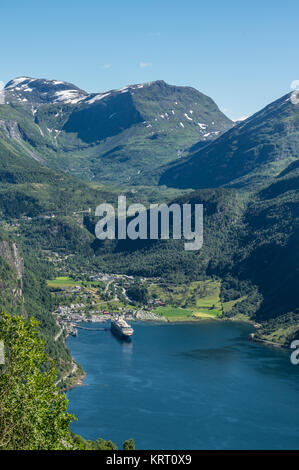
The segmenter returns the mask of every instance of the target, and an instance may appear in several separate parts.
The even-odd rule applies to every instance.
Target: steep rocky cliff
[[[13,242],[8,240],[0,239],[0,305],[1,310],[7,309],[11,311],[25,314],[23,295],[23,260],[19,252],[17,245]]]

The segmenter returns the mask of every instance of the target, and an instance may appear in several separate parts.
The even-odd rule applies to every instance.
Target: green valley
[[[78,384],[84,375],[82,367],[74,361],[65,343],[69,334],[75,334],[74,323],[106,320],[111,313],[123,314],[129,321],[197,322],[221,320],[242,320],[258,327],[253,336],[256,340],[287,346],[299,336],[298,260],[299,183],[297,111],[285,96],[247,120],[234,126],[220,111],[211,99],[190,87],[174,87],[161,81],[98,94],[89,94],[71,84],[24,78],[9,83],[6,88],[6,104],[0,105],[0,309],[18,318],[39,320],[38,333],[44,344],[44,350],[55,366],[60,391]],[[142,203],[148,208],[151,203],[190,204],[193,212],[196,204],[203,204],[204,242],[202,249],[194,252],[184,250],[183,240],[144,239],[100,240],[95,237],[95,208],[102,203],[116,204],[119,194],[125,195],[130,203]],[[78,437],[68,435],[70,444],[85,448],[114,448],[110,441],[85,441]]]
[[[166,84],[163,80],[125,87],[119,90],[89,94],[68,83],[25,77],[21,77],[9,82],[4,89],[6,105],[0,106],[0,127],[6,135],[12,139],[13,144],[24,151],[34,159],[55,169],[62,170],[90,181],[97,181],[111,185],[149,185],[149,172],[171,161],[181,158],[186,148],[200,141],[204,144],[214,139],[234,125],[218,108],[211,98],[190,87],[178,87]]]

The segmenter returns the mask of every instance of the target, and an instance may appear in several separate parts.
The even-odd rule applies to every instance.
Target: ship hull
[[[133,331],[131,332],[127,332],[121,331],[123,330],[112,322],[111,323],[111,332],[120,338],[125,338],[127,339],[131,337],[133,333]]]

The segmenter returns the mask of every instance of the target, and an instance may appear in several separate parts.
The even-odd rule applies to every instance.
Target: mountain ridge
[[[66,170],[89,181],[101,181],[111,184],[115,182],[123,184],[146,184],[146,169],[160,168],[162,164],[181,158],[186,149],[198,141],[207,142],[214,139],[234,124],[222,113],[212,99],[191,87],[181,87],[168,84],[162,80],[127,86],[117,90],[90,94],[69,83],[55,80],[36,79],[29,77],[20,77],[9,82],[4,89],[5,96],[4,105],[0,106],[0,119],[16,121],[23,133],[25,141],[47,165],[55,169]],[[120,163],[123,171],[118,170]]]
[[[290,101],[291,94],[287,94],[267,106],[244,121],[239,122],[236,126],[230,129],[213,142],[186,157],[183,162],[172,162],[163,172],[158,184],[181,188],[196,188],[227,186],[242,188],[256,187],[279,173],[299,156],[299,108]]]
[[[113,104],[129,97],[131,110],[143,109],[140,121],[116,134],[103,139],[100,163],[110,168],[115,181],[123,169],[127,141],[134,135],[130,148],[144,143],[145,137],[143,120],[155,115],[162,109],[164,113],[157,125],[164,124],[157,129],[147,128],[152,143],[163,153],[166,130],[174,124],[163,108],[175,103],[174,93],[183,93],[178,124],[182,131],[194,129],[194,120],[205,107],[200,107],[198,114],[189,104],[199,92],[173,89],[163,81],[147,87],[116,92],[88,104],[68,103],[40,104],[33,113],[30,104],[17,103],[0,105],[0,208],[1,218],[12,232],[18,231],[20,245],[31,257],[46,250],[61,251],[65,254],[77,254],[69,262],[71,267],[80,269],[85,263],[112,272],[126,272],[131,274],[162,277],[173,282],[183,283],[213,275],[222,280],[222,297],[229,302],[241,298],[226,316],[260,321],[264,325],[260,335],[284,344],[296,336],[299,329],[297,314],[298,297],[296,287],[298,283],[297,257],[298,249],[298,185],[299,165],[297,146],[299,119],[297,108],[293,108],[287,95],[250,118],[224,133],[216,141],[193,144],[194,158],[203,153],[208,164],[208,174],[219,187],[199,189],[184,195],[177,191],[169,200],[178,203],[203,203],[206,235],[204,247],[199,253],[185,253],[180,240],[170,242],[156,241],[130,243],[120,242],[99,244],[95,239],[89,208],[94,208],[100,202],[115,202],[117,193],[97,184],[81,181],[73,176],[76,172],[65,165],[64,172],[49,168],[56,144],[56,156],[75,161],[80,151],[90,152],[96,161],[100,147],[92,138],[97,129],[91,128],[85,140],[91,138],[91,144],[82,139],[77,149],[78,138],[65,140],[65,130],[55,140],[49,130],[59,123],[60,129],[65,126],[73,112],[83,112],[86,107],[109,119]],[[262,186],[251,187],[249,192],[239,192],[236,177],[242,180],[240,173],[245,170],[246,178],[258,162],[258,170],[263,169],[266,162],[277,167],[261,180]],[[128,190],[128,197],[135,202],[142,201],[145,191],[136,187]],[[185,118],[190,127],[183,127],[179,124],[188,104],[189,114]],[[230,160],[239,163],[240,143],[244,145],[240,166],[229,165]],[[155,187],[157,202],[164,198],[163,188]],[[135,159],[134,171],[143,168],[143,159]],[[255,156],[248,163],[250,172],[243,164],[243,158],[249,155]],[[215,151],[226,142],[219,156]],[[198,174],[193,167],[192,174],[197,182]],[[212,126],[213,108],[207,108],[210,115]],[[201,176],[204,186],[210,182]],[[39,305],[38,300],[32,307],[32,311]],[[145,168],[152,171],[152,163]],[[40,319],[49,314],[45,310]],[[85,160],[91,154],[84,153]],[[38,271],[34,265],[34,277]],[[71,123],[74,127],[80,120]],[[168,143],[173,151],[171,139]]]

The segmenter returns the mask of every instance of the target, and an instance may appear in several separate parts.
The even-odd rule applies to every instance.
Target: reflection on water
[[[133,351],[133,342],[131,337],[121,337],[111,332],[112,340],[118,342],[121,348],[121,352],[120,357],[122,361],[122,366],[124,367],[128,367],[132,357]]]
[[[132,344],[132,338],[130,337],[121,337],[118,335],[111,332],[111,336],[117,341],[121,344]]]
[[[232,347],[228,346],[227,347],[221,348],[210,348],[193,350],[182,354],[183,356],[192,358],[200,360],[209,360],[224,361],[231,360],[234,354],[238,351]]]
[[[100,437],[114,440],[119,446],[127,438],[134,437],[138,448],[151,449],[299,449],[299,367],[290,365],[289,352],[267,347],[248,341],[248,335],[253,330],[251,326],[230,322],[206,322],[201,324],[160,325],[134,324],[135,333],[131,341],[124,341],[108,332],[80,330],[77,338],[68,338],[68,344],[74,356],[87,372],[85,382],[89,387],[79,387],[69,391],[70,409],[79,419],[72,426],[73,430],[89,439]]]

